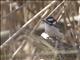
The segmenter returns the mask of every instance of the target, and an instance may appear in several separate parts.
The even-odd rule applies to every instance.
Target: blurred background
[[[80,1],[78,0],[74,1],[68,0],[59,0],[61,1],[55,0],[1,0],[0,3],[0,27],[1,25],[0,32],[0,54],[1,60],[80,60]],[[44,39],[40,36],[43,31],[44,33],[44,22],[40,20],[44,20],[44,19],[49,16],[53,16],[57,21],[58,22],[63,24],[58,25],[60,26],[59,28],[61,32],[64,36],[64,40],[61,40],[61,42],[65,41],[66,45],[62,46],[58,48],[58,47],[52,46],[52,43]],[[73,47],[70,47],[71,45]],[[57,45],[59,46],[59,44]],[[69,44],[70,46],[68,46]],[[64,48],[65,47],[67,48]]]

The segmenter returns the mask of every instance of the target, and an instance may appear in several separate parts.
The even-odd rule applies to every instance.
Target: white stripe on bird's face
[[[48,19],[48,21],[53,21],[53,19]]]

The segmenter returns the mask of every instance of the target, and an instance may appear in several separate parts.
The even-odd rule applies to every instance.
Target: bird
[[[46,33],[51,37],[56,37],[58,39],[63,39],[64,37],[64,35],[62,34],[57,26],[57,21],[54,17],[50,16],[48,17],[44,20],[45,24],[45,33]]]

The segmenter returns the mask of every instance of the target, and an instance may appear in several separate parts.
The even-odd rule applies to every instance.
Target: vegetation
[[[6,0],[4,1],[0,1],[0,7],[1,5],[0,14],[1,19],[0,24],[1,28],[0,35],[1,40],[0,49],[1,52],[0,53],[1,60],[80,60],[80,1],[73,1],[67,0],[69,1],[64,0],[56,1],[57,2],[51,0],[47,1],[43,0],[36,0],[32,1],[24,0]],[[57,43],[54,43],[56,45],[52,45],[53,43],[48,39],[46,40],[39,35],[43,32],[44,32],[44,28],[39,26],[42,26],[43,22],[40,20],[44,20],[49,16],[53,16],[59,23],[59,28],[64,35],[65,36],[64,40],[60,40],[57,47],[56,46]],[[61,45],[62,44],[64,45]]]

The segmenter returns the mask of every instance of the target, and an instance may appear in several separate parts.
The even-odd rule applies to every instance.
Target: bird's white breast
[[[62,38],[63,36],[63,35],[59,30],[59,29],[53,26],[51,26],[45,23],[45,31],[48,35],[49,33],[49,36],[57,36]]]

